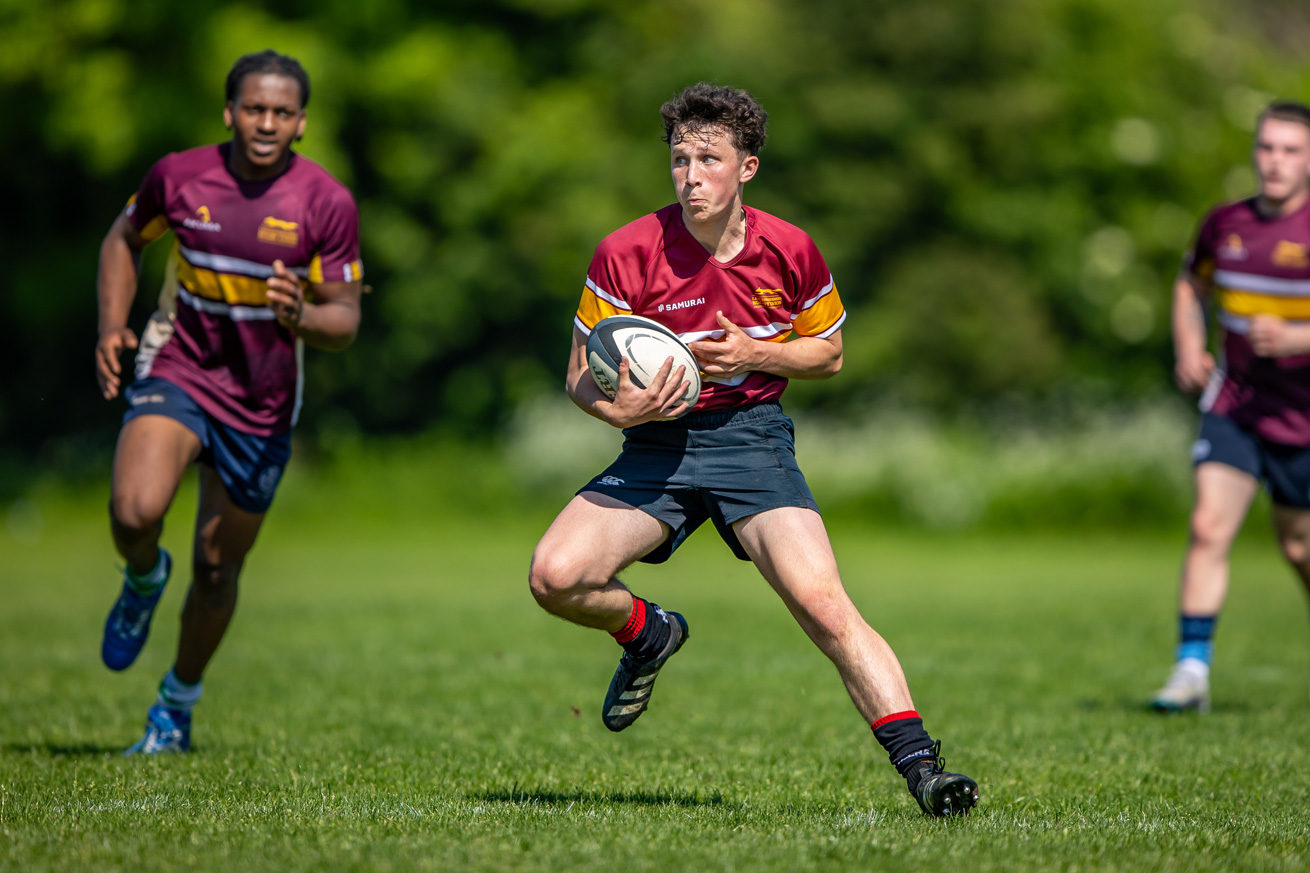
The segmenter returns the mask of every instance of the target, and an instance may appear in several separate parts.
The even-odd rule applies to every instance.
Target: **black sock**
[[[666,614],[656,605],[633,595],[633,608],[627,624],[619,631],[611,634],[635,660],[642,662],[652,660],[661,652],[667,643],[672,630]]]
[[[923,727],[922,720],[917,712],[910,710],[891,714],[875,722],[871,726],[876,738],[888,753],[891,762],[906,781],[912,794],[923,777],[930,772],[935,758],[935,743]]]

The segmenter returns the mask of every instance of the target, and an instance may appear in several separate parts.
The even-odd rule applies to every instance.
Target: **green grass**
[[[116,586],[111,547],[99,513],[54,500],[38,524],[0,529],[0,870],[279,870],[1304,870],[1310,863],[1310,711],[1305,603],[1264,531],[1252,531],[1236,552],[1234,590],[1219,630],[1214,713],[1206,718],[1156,718],[1141,703],[1165,675],[1173,642],[1173,586],[1181,545],[1179,537],[938,535],[881,531],[850,517],[833,522],[834,541],[853,597],[901,655],[919,708],[952,764],[980,780],[983,805],[969,820],[938,822],[922,818],[836,678],[756,574],[704,530],[665,567],[635,569],[627,578],[642,593],[688,614],[694,636],[662,678],[651,712],[622,736],[606,732],[598,708],[618,651],[604,635],[574,628],[540,613],[525,590],[527,556],[549,516],[500,519],[396,514],[357,518],[350,504],[295,504],[273,515],[247,567],[237,619],[207,678],[190,756],[156,760],[121,759],[116,751],[134,741],[174,644],[184,579],[174,579],[140,663],[118,676],[98,664],[99,628]],[[176,509],[165,541],[185,555],[189,505]]]

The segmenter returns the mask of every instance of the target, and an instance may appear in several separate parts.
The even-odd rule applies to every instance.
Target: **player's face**
[[[295,79],[274,73],[252,73],[243,78],[235,100],[228,103],[224,111],[224,123],[233,130],[234,168],[239,175],[254,179],[275,175],[283,169],[288,159],[292,143],[304,133],[305,119],[299,85]]]
[[[1310,129],[1301,123],[1266,117],[1260,124],[1254,147],[1254,163],[1260,179],[1261,195],[1269,200],[1281,202],[1306,191],[1310,186]]]
[[[683,138],[675,135],[671,148],[672,175],[678,200],[688,221],[711,222],[724,216],[725,212],[739,205],[740,186],[753,177],[758,167],[758,157],[741,154],[735,147],[728,132],[718,128],[708,128]]]

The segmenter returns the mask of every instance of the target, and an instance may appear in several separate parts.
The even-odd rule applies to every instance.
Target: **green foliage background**
[[[792,389],[790,404],[848,416],[887,400],[940,414],[1066,401],[1093,406],[1155,397],[1169,391],[1168,284],[1193,227],[1208,204],[1251,190],[1246,160],[1253,115],[1272,96],[1310,99],[1310,69],[1296,49],[1310,33],[1310,16],[1291,1],[947,0],[917,4],[848,0],[803,4],[780,0],[493,0],[172,4],[153,0],[3,0],[0,4],[0,100],[12,121],[0,128],[6,279],[0,310],[10,338],[0,349],[0,449],[11,473],[41,469],[70,474],[107,453],[122,408],[98,400],[92,374],[95,263],[100,238],[148,168],[162,154],[221,139],[222,78],[238,54],[271,46],[301,58],[314,80],[305,152],[352,187],[360,204],[368,283],[363,334],[345,355],[311,354],[302,438],[330,446],[351,435],[441,431],[472,438],[500,431],[524,404],[559,388],[572,315],[592,248],[608,231],[672,200],[656,109],[681,86],[703,79],[750,88],[771,114],[771,134],[747,201],[807,228],[826,254],[848,307],[846,371],[835,381]],[[135,326],[152,307],[164,245],[148,259]]]

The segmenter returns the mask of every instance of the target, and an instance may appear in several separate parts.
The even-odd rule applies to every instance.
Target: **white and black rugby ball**
[[[620,358],[627,356],[630,367],[629,377],[638,388],[645,388],[650,384],[667,359],[673,358],[672,375],[681,365],[685,370],[683,378],[689,385],[681,400],[686,402],[688,411],[697,402],[702,387],[698,362],[686,344],[672,331],[654,320],[634,315],[616,315],[602,319],[591,331],[586,347],[589,366],[597,385],[610,397],[615,396],[618,390]]]

